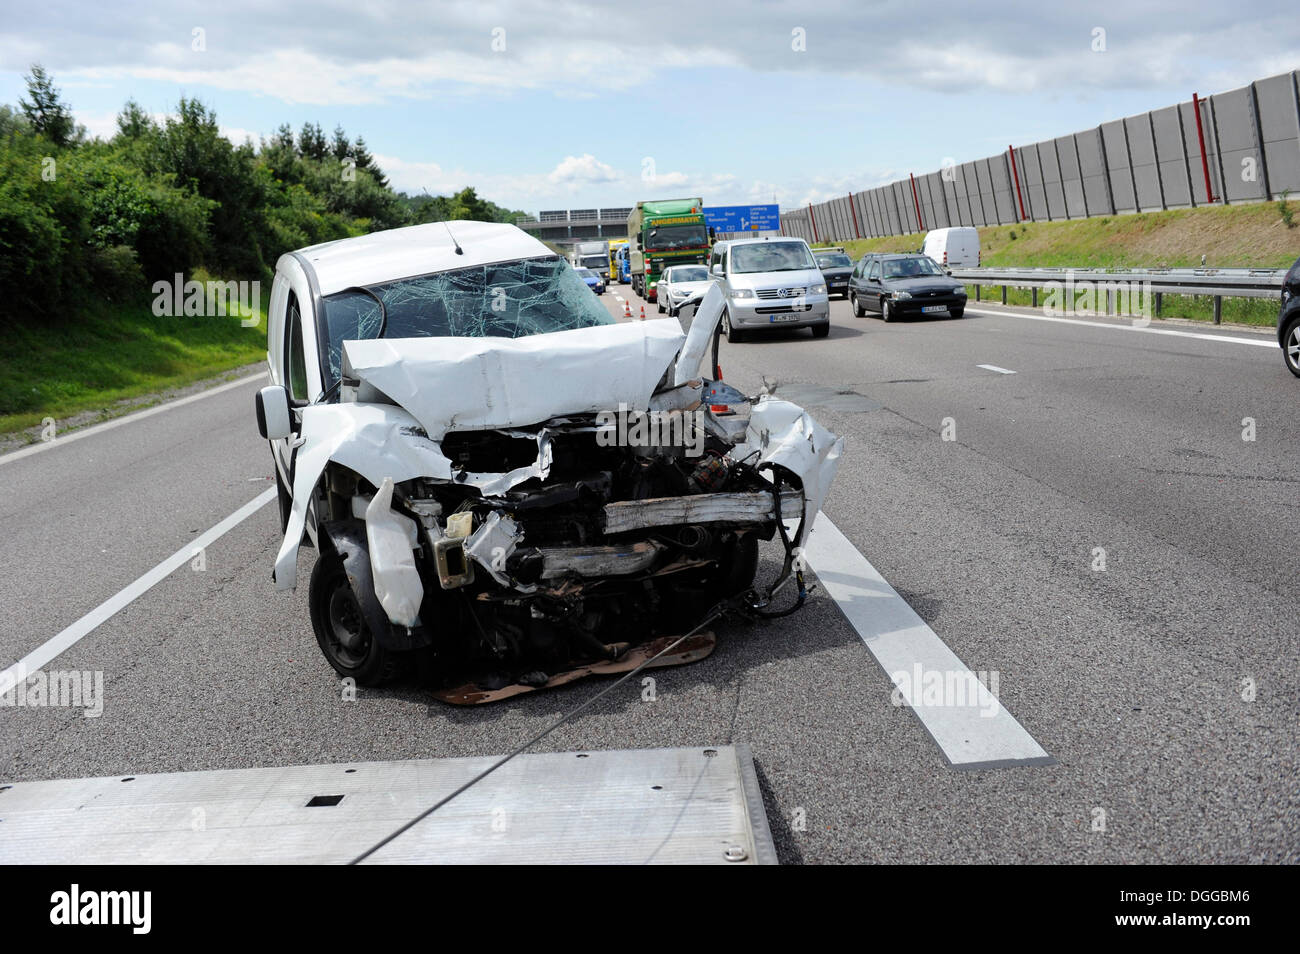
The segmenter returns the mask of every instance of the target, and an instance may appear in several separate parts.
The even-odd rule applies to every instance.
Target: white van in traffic
[[[949,227],[930,231],[926,235],[922,251],[927,256],[944,267],[978,267],[980,263],[980,242],[978,230],[972,227]]]

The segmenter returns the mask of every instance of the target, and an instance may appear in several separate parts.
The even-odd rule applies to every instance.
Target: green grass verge
[[[60,324],[6,323],[3,327],[5,347],[0,353],[0,434],[8,434],[40,424],[46,416],[57,421],[86,412],[102,411],[109,415],[117,402],[191,384],[266,358],[265,294],[257,328],[244,328],[237,317],[154,317],[149,301],[116,304],[96,303]]]

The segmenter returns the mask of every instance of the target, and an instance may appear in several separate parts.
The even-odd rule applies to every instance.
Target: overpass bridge
[[[540,211],[537,216],[517,216],[514,224],[540,239],[559,243],[589,239],[617,239],[627,237],[626,223],[632,207],[614,207],[616,208],[560,210]]]

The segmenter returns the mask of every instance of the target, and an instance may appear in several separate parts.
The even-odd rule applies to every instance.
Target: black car
[[[849,294],[856,317],[863,317],[868,310],[879,313],[886,322],[902,316],[938,314],[959,318],[963,316],[967,300],[966,288],[929,257],[918,254],[867,254],[855,268],[850,279]]]
[[[842,249],[814,249],[813,252],[816,263],[824,277],[828,295],[839,295],[847,298],[849,281],[853,268],[852,260]]]
[[[1286,275],[1281,295],[1281,306],[1278,322],[1278,336],[1285,363],[1292,373],[1300,378],[1300,259],[1297,259]]]

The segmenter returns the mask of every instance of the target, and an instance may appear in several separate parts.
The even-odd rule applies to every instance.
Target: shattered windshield
[[[375,285],[366,290],[350,289],[324,297],[330,378],[336,381],[340,373],[342,341],[376,338],[385,314],[384,338],[431,337],[519,337],[615,323],[576,271],[557,255],[474,266]],[[383,311],[369,292],[383,301]]]

